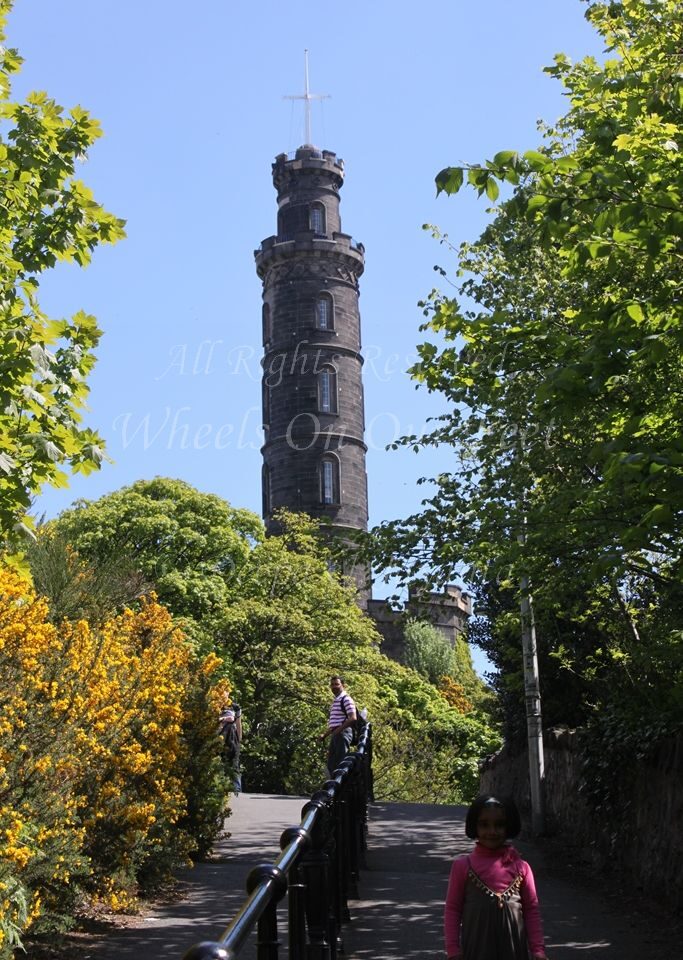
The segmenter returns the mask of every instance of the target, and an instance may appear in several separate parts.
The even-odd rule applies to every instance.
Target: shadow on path
[[[375,804],[370,807],[368,866],[360,873],[360,900],[350,902],[351,921],[343,930],[345,960],[421,960],[443,957],[442,915],[451,860],[472,848],[464,833],[465,808],[417,804]],[[272,862],[278,854],[281,830],[298,823],[305,798],[242,794],[233,801],[233,814],[225,824],[231,835],[217,844],[212,860],[179,874],[175,901],[155,905],[143,916],[132,919],[127,927],[87,940],[73,956],[80,960],[180,960],[191,944],[217,938],[244,900],[246,875],[259,862]],[[550,960],[680,960],[680,942],[669,940],[654,920],[649,927],[639,918],[607,908],[601,899],[570,880],[556,878],[539,847],[519,841],[518,848],[535,870]],[[280,939],[286,941],[286,901],[280,905]],[[241,960],[255,960],[255,946],[252,941],[241,955]]]

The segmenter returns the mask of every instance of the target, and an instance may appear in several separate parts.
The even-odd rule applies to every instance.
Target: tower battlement
[[[302,230],[287,239],[276,235],[264,239],[259,247],[254,253],[258,277],[264,280],[272,264],[306,254],[312,259],[333,256],[351,270],[356,278],[364,272],[364,245],[345,233],[335,233],[329,238],[309,229]]]
[[[316,170],[327,169],[339,176],[339,186],[340,188],[344,177],[344,161],[333,152],[328,150],[322,150],[312,145],[301,145],[295,152],[278,154],[272,164],[273,176],[276,188],[280,188],[275,178],[292,170],[300,170],[306,167]]]

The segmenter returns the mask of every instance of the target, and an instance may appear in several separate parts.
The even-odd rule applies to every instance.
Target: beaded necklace
[[[485,884],[473,869],[468,856],[468,878],[478,889],[491,898],[497,901],[499,908],[503,908],[504,906],[519,889],[524,879],[522,873],[518,874],[504,891],[497,893]]]

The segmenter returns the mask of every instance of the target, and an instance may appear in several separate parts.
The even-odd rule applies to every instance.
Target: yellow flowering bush
[[[47,604],[16,573],[0,568],[0,932],[0,956],[34,920],[45,926],[68,922],[79,895],[103,899],[111,908],[128,908],[139,890],[157,882],[197,850],[204,850],[214,838],[222,817],[224,795],[211,685],[220,662],[214,656],[200,664],[166,609],[151,597],[135,612],[127,610],[94,629],[84,621],[49,624]]]

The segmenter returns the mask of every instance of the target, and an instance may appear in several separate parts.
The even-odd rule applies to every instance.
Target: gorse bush
[[[226,792],[220,761],[210,690],[220,661],[211,655],[200,663],[167,611],[152,598],[143,601],[139,612],[127,610],[95,629],[84,621],[50,624],[47,605],[17,574],[0,568],[0,908],[0,950],[9,951],[26,928],[49,929],[68,924],[79,896],[103,901],[112,909],[127,908],[138,893],[153,886],[194,851],[206,848],[217,833]]]

